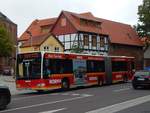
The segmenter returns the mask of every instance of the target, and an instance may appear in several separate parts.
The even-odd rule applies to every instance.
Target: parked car
[[[148,70],[143,70],[139,71],[135,72],[135,73],[132,79],[132,85],[134,89],[136,89],[140,87],[149,87],[150,85],[150,71]]]
[[[0,86],[0,110],[2,110],[6,108],[7,106],[11,101],[11,94],[9,88],[5,86],[1,85]]]

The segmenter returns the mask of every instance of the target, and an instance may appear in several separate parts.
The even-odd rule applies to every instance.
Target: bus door
[[[86,75],[86,68],[87,70],[86,65],[86,60],[76,59],[74,59],[73,62],[73,71],[74,75],[75,85],[79,85],[78,86],[85,84],[87,82]]]
[[[32,61],[26,60],[24,62],[23,60],[24,68],[24,76],[25,78],[29,79],[30,75],[30,62]]]

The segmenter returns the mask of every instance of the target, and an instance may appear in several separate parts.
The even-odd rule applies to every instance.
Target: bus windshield
[[[38,52],[38,55],[37,53],[33,53],[31,54],[22,54],[18,55],[17,62],[17,71],[16,75],[17,73],[16,79],[28,79],[26,80],[31,79],[40,79],[41,77],[41,56]]]

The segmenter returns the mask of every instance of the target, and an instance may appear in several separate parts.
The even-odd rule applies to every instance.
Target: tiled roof
[[[90,13],[81,14],[71,13],[73,12],[62,11],[64,14],[70,21],[78,31],[90,32],[94,33],[103,34],[109,35],[110,39],[111,44],[112,43],[121,44],[137,46],[143,46],[142,42],[139,39],[139,37],[134,29],[129,25],[121,23],[108,20],[95,17]],[[74,16],[72,15],[74,15],[79,18],[82,18],[94,21],[95,20],[96,22],[100,22],[101,24],[101,28],[86,26],[82,26],[79,21],[80,20],[76,20]]]
[[[128,45],[139,46],[143,46],[143,45],[140,40],[138,35],[134,29],[129,25],[121,23],[108,20],[99,18],[99,19],[102,23],[102,31],[105,31],[106,34],[109,34],[110,39],[111,43],[123,44]]]
[[[49,32],[48,34],[36,36],[32,37],[32,40],[31,38],[24,42],[22,46],[20,47],[30,47],[31,45],[31,40],[32,42],[32,46],[40,46],[45,40],[51,36],[52,36],[56,39],[59,44],[63,47],[62,43],[53,35],[51,35]]]
[[[14,22],[13,22],[6,16],[1,12],[0,13],[0,19],[3,19],[8,22],[16,25]]]
[[[60,15],[63,13],[67,19],[74,27],[77,31],[87,32],[92,33],[100,34],[109,35],[111,44],[112,43],[121,44],[137,46],[143,46],[143,45],[134,29],[129,25],[121,23],[108,20],[100,18],[98,18],[94,16],[89,12],[80,14],[75,13],[66,11],[62,11]],[[46,26],[48,26],[50,31],[51,30],[54,29],[56,23],[60,16],[57,18],[53,18],[40,20],[36,20],[32,22],[32,23],[27,29],[21,36],[19,40],[25,40],[29,39],[30,35],[25,32],[27,31],[31,31],[33,37],[36,36],[42,35],[46,34],[41,31],[41,27]],[[101,25],[101,27],[98,27],[86,25],[81,25],[80,19],[88,20],[89,21],[96,22],[96,23]]]
[[[42,32],[42,31],[41,27],[46,26],[48,26],[49,30],[51,29],[57,18],[51,18],[47,19],[37,20],[37,19],[32,22],[31,24],[25,31],[20,37],[18,40],[20,41],[27,40],[31,37],[29,35],[26,31],[30,31],[33,37],[36,36],[47,34],[48,33]]]
[[[21,47],[27,47],[31,46],[32,43],[32,46],[38,46],[42,44],[44,40],[45,41],[48,37],[50,35],[47,34],[45,35],[41,35],[32,37],[32,40],[31,38],[29,39],[25,42],[23,44]]]
[[[39,20],[39,25],[42,26],[53,25],[56,21],[57,18],[48,18],[50,19],[45,19]]]
[[[77,30],[80,31],[88,32],[97,33],[99,34],[101,31],[101,29],[96,27],[87,26],[83,25],[81,25],[80,20],[81,19],[91,20],[92,21],[99,22],[100,25],[101,23],[101,21],[100,21],[96,18],[90,13],[86,13],[78,14],[71,12],[66,11],[62,11],[62,12],[68,19]],[[105,35],[104,31],[103,33],[100,34],[103,34],[104,33]]]

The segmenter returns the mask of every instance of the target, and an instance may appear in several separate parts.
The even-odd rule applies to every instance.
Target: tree
[[[2,26],[0,26],[0,57],[6,57],[11,56],[13,48],[13,44],[10,38],[9,34],[6,29]]]
[[[145,36],[150,38],[150,0],[143,0],[143,4],[138,7],[139,22],[137,25],[137,30],[140,36]]]
[[[144,50],[145,50],[149,47],[150,43],[149,44],[150,38],[150,0],[143,0],[143,3],[142,4],[138,6],[138,11],[139,19],[138,17],[139,21],[138,19],[139,22],[136,27],[136,29],[140,37],[146,37],[145,43],[145,47]]]

